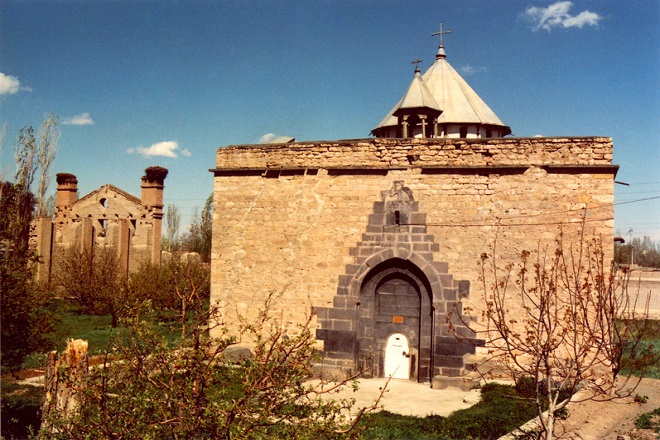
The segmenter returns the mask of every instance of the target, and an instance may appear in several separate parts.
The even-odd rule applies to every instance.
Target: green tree
[[[165,215],[165,221],[166,233],[165,240],[163,240],[163,248],[169,252],[178,250],[179,246],[180,210],[174,203],[168,205]]]
[[[633,264],[641,267],[654,268],[660,268],[660,242],[654,241],[649,236],[645,236],[641,238],[635,237],[624,243],[615,242],[615,261],[620,265],[626,265]]]
[[[57,116],[51,113],[46,116],[35,137],[34,129],[30,126],[22,128],[19,132],[15,146],[14,155],[16,170],[14,177],[14,183],[21,186],[30,192],[36,176],[38,176],[37,187],[34,193],[36,202],[36,216],[42,216],[47,214],[47,198],[46,194],[52,178],[51,171],[51,166],[56,156],[60,133]]]
[[[206,200],[200,217],[195,209],[192,222],[186,233],[182,238],[182,248],[187,251],[199,253],[203,262],[210,262],[212,238],[213,195],[212,193]]]
[[[172,260],[163,262],[159,266],[147,263],[140,266],[136,272],[130,274],[128,288],[130,292],[130,296],[133,300],[133,307],[138,307],[141,303],[149,302],[155,310],[179,311],[182,307],[182,292],[186,291],[187,285],[191,284],[200,290],[198,294],[207,304],[210,297],[210,268],[195,261],[183,261],[173,258]]]
[[[43,292],[39,291],[33,280],[33,264],[39,259],[29,248],[30,223],[35,204],[34,196],[22,186],[3,181],[0,185],[0,305],[2,341],[1,350],[1,366],[11,370],[18,369],[26,356],[35,351],[48,349],[52,345],[47,336],[52,330],[52,317],[44,308],[48,296]]]

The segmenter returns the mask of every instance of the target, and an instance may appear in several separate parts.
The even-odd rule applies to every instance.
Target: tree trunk
[[[46,363],[45,388],[42,410],[42,430],[57,430],[52,425],[52,417],[63,420],[75,414],[82,403],[82,398],[88,375],[88,342],[81,340],[69,340],[63,353],[58,357],[56,351],[49,353]]]

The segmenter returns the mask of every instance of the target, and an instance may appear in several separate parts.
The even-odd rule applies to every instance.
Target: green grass
[[[66,346],[66,341],[70,339],[80,339],[88,341],[88,351],[91,356],[102,354],[111,349],[114,339],[122,337],[126,330],[126,326],[111,327],[112,319],[110,315],[93,315],[85,313],[83,308],[76,301],[61,299],[52,301],[50,306],[54,312],[55,318],[54,331],[49,337],[53,344],[53,350],[62,351]],[[170,318],[163,319],[164,314],[160,313],[153,318],[157,321],[162,332],[170,343],[178,339],[178,333],[176,323]],[[42,368],[45,364],[46,353],[33,353],[26,358],[22,364],[22,369]]]
[[[660,435],[660,407],[653,411],[646,413],[642,414],[636,419],[635,426],[639,429],[649,429],[653,430]]]
[[[514,387],[505,385],[489,384],[482,388],[482,401],[470,408],[454,412],[449,417],[433,416],[422,418],[398,415],[387,412],[376,413],[365,416],[360,423],[364,439],[389,439],[393,440],[416,439],[426,440],[435,439],[443,440],[450,439],[495,439],[511,431],[536,416],[536,409],[534,404],[517,393]]]

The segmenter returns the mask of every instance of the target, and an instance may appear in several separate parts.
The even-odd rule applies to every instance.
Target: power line
[[[467,221],[460,223],[440,223],[434,224],[428,223],[427,226],[436,226],[453,227],[457,226],[464,227],[504,226],[538,226],[567,225],[585,222],[590,222],[614,220],[614,218],[610,217],[595,219],[582,219],[578,222],[574,221],[552,221],[528,223],[500,223],[503,221],[509,221],[513,220],[547,216],[555,216],[570,213],[577,214],[582,212],[586,212],[609,208],[614,206],[641,202],[649,200],[660,199],[660,196],[639,199],[590,207],[586,206],[582,208],[534,214],[511,216],[504,218],[496,218],[494,223],[485,223],[479,220]],[[421,224],[408,224],[412,226],[424,226]]]
[[[496,221],[493,223],[479,223],[481,224],[474,223],[470,224],[466,223],[438,223],[416,224],[401,224],[407,226],[423,226],[446,227],[501,227],[524,226],[543,226],[566,225],[578,225],[583,223],[598,222],[612,220],[615,218],[611,217],[605,217],[607,218],[587,219],[582,219],[578,221],[563,221],[549,222],[527,223],[503,223]]]

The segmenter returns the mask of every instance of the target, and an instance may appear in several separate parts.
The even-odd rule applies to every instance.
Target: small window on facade
[[[466,138],[467,136],[467,127],[465,126],[461,126],[460,129],[460,138]]]
[[[107,228],[108,224],[108,220],[106,219],[99,219],[98,221],[101,228],[101,230],[98,235],[104,237],[106,236]]]
[[[492,137],[492,133],[491,129],[487,129],[486,132],[486,136],[487,138],[491,138]]]
[[[99,201],[100,204],[105,208],[109,207],[108,206],[108,202],[107,198],[101,198]]]

